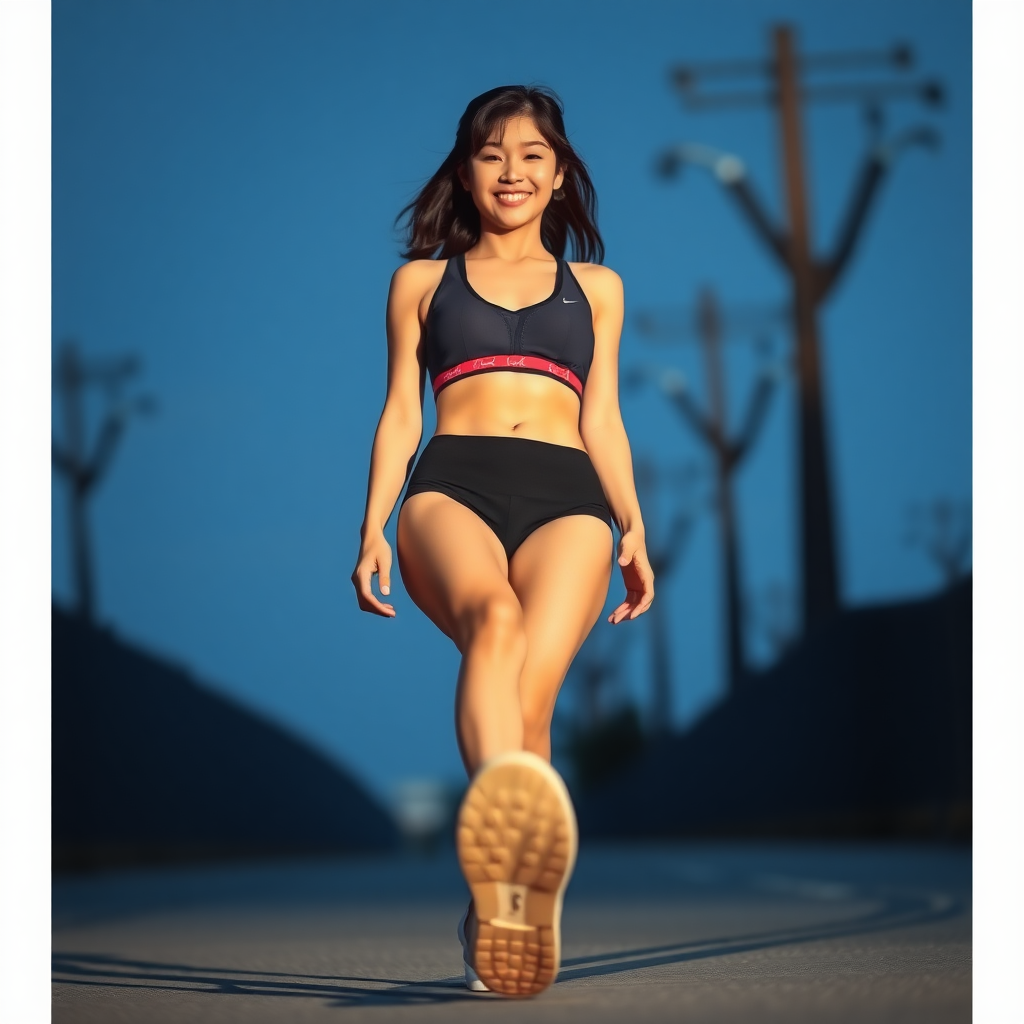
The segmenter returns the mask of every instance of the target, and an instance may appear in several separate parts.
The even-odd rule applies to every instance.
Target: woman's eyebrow
[[[549,149],[551,148],[547,143],[542,140],[533,140],[520,143],[523,146],[530,146],[539,145]],[[487,141],[481,148],[488,146],[493,146],[499,149],[502,143],[498,141]]]

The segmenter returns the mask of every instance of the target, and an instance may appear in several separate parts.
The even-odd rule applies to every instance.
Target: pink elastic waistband
[[[435,397],[440,389],[459,376],[493,370],[523,370],[539,372],[551,375],[568,384],[582,398],[583,384],[570,369],[546,359],[525,355],[497,355],[467,360],[439,374],[433,381],[433,390]]]

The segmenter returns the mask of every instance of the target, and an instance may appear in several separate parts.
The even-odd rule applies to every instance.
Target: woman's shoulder
[[[411,260],[400,265],[394,272],[391,281],[403,283],[408,282],[427,281],[439,279],[443,273],[448,261],[428,258]]]
[[[395,297],[407,296],[411,298],[417,298],[427,291],[435,289],[439,283],[447,264],[447,260],[423,259],[415,259],[400,265],[393,273],[391,283],[391,292]]]
[[[570,262],[569,265],[577,276],[586,276],[596,281],[608,283],[618,282],[621,286],[621,279],[617,272],[603,264],[584,262]]]
[[[602,264],[570,262],[569,265],[573,273],[592,305],[609,303],[622,302],[623,288],[621,277],[612,269]]]

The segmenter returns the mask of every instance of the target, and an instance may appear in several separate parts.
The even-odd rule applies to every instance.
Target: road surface
[[[319,860],[126,871],[56,879],[53,890],[53,1020],[55,1024],[328,1022],[557,1021],[813,1022],[963,1024],[971,1020],[971,860],[968,848],[935,845],[678,843],[627,846],[585,845],[566,898],[562,971],[556,984],[535,999],[515,1001],[465,991],[455,927],[467,897],[450,847],[430,857]]]

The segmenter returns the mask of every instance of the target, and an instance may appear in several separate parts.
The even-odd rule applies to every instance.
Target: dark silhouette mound
[[[574,794],[582,835],[593,837],[752,836],[937,836],[964,839],[970,836],[972,732],[972,587],[969,579],[937,597],[922,601],[847,611],[810,636],[769,671],[747,677],[735,696],[723,702],[688,732],[652,744],[610,781]]]
[[[400,837],[392,820],[351,777],[330,761],[268,721],[193,681],[186,673],[54,608],[52,620],[52,835],[54,868],[68,869],[186,859],[384,850],[397,846]]]

